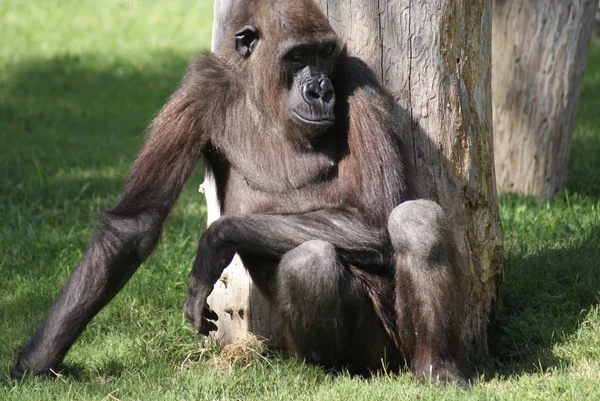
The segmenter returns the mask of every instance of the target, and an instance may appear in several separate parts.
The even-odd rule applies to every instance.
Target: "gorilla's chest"
[[[272,191],[259,188],[235,168],[231,168],[223,192],[222,206],[224,214],[241,216],[251,214],[301,214],[324,208],[339,206],[341,199],[338,195],[338,181],[335,174],[323,178],[315,177],[313,181],[301,187]]]
[[[266,140],[258,141],[260,146],[256,143],[250,143],[245,146],[220,148],[219,151],[232,171],[231,176],[240,176],[248,187],[261,192],[274,193],[285,193],[315,184],[328,178],[336,171],[339,155],[336,138],[329,137],[313,145],[298,149],[283,141],[272,143]]]

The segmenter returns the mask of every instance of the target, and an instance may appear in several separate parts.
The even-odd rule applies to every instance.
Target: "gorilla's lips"
[[[316,126],[323,127],[328,127],[333,125],[335,121],[335,117],[333,115],[329,116],[325,116],[318,119],[303,116],[298,112],[292,109],[292,115],[295,120],[302,125]]]

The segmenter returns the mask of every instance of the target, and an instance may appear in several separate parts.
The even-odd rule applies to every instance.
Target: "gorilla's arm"
[[[205,302],[215,283],[236,252],[258,256],[274,257],[278,258],[287,252],[307,241],[320,240],[332,244],[343,261],[353,265],[377,269],[391,265],[393,251],[386,227],[377,228],[371,227],[362,221],[360,217],[351,210],[326,209],[301,215],[250,215],[242,217],[222,217],[211,225],[201,237],[196,258],[190,275],[189,292],[185,307],[186,316],[192,321],[198,333],[207,334],[207,328],[214,329],[213,325],[206,318]]]
[[[10,375],[18,379],[27,371],[36,375],[48,373],[52,369],[58,370],[63,357],[90,320],[118,293],[137,269],[151,254],[159,240],[164,222],[209,140],[209,132],[204,129],[206,115],[213,106],[206,100],[214,97],[216,82],[210,74],[218,72],[218,63],[209,55],[200,58],[185,77],[180,88],[159,114],[149,129],[147,139],[133,166],[120,201],[113,209],[103,213],[103,218],[79,265],[59,293],[42,325],[19,353]],[[227,88],[220,87],[221,93]]]

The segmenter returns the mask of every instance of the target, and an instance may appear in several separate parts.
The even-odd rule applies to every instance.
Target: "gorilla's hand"
[[[216,331],[218,326],[214,323],[218,318],[217,314],[213,311],[207,303],[207,298],[213,288],[207,288],[198,281],[194,276],[190,276],[188,290],[188,295],[184,305],[184,313],[185,315],[193,326],[196,334],[207,335],[212,331]]]

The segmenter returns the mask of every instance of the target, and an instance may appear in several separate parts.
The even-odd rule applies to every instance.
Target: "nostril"
[[[328,91],[323,94],[322,99],[324,103],[330,103],[334,97],[335,95],[333,91]]]
[[[321,96],[314,90],[308,90],[307,89],[306,94],[308,97],[316,100],[320,98]]]
[[[306,84],[303,87],[303,96],[306,100],[311,102],[316,101],[320,101],[327,104],[335,100],[335,92],[331,83],[328,79],[318,79]]]

